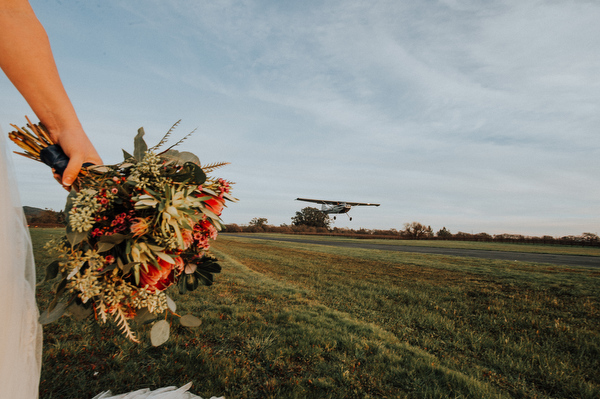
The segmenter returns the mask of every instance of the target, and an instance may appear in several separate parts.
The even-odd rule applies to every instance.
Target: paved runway
[[[225,236],[232,236],[265,240],[295,242],[331,246],[384,250],[392,251],[434,254],[491,259],[540,263],[547,263],[567,266],[600,267],[600,257],[595,256],[575,255],[563,255],[498,251],[429,247],[377,244],[357,240],[352,242],[338,241],[323,241],[300,238],[286,238],[226,233],[221,233]]]

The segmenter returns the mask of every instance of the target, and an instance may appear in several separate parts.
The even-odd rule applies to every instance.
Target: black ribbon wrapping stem
[[[40,151],[40,160],[47,165],[54,169],[56,173],[62,176],[69,162],[69,158],[58,144],[48,146]],[[86,163],[81,166],[85,167],[92,166],[92,163]]]

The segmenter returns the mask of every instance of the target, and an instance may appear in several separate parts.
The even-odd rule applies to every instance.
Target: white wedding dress
[[[41,366],[42,342],[42,328],[38,321],[39,315],[35,299],[35,267],[29,234],[21,205],[13,172],[11,160],[5,147],[6,139],[0,136],[0,398],[25,399],[37,398]],[[0,135],[4,135],[0,128]]]
[[[39,314],[35,298],[35,266],[29,233],[18,192],[11,160],[3,133],[0,128],[0,399],[34,399],[38,397],[41,366],[42,344],[42,327],[38,322]],[[92,399],[193,399],[202,398],[187,391],[193,385],[189,383],[180,388],[168,387],[155,390],[143,389],[113,396],[110,390],[97,395]],[[48,170],[48,179],[52,175]],[[224,399],[214,397],[210,399]]]

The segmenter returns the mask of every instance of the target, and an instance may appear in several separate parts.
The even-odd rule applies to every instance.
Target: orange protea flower
[[[175,265],[167,262],[159,258],[157,261],[160,267],[160,269],[151,264],[147,264],[147,271],[142,269],[140,277],[140,286],[143,287],[147,286],[149,290],[162,291],[171,285],[174,281],[174,273],[173,269]]]
[[[135,237],[144,236],[142,235],[146,234],[149,228],[148,220],[144,218],[138,218],[140,217],[132,219],[134,222],[130,225],[130,229],[134,236]]]
[[[211,211],[218,216],[220,216],[222,212],[224,204],[224,200],[220,198],[216,197],[214,197],[208,200],[204,201],[203,201],[205,206]]]

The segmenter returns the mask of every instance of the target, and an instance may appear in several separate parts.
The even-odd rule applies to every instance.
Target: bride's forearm
[[[48,129],[52,134],[65,130],[82,129],[78,118],[60,79],[51,50],[50,44],[46,33],[27,1],[19,0],[0,0],[0,28],[2,32],[0,36],[0,66],[10,80],[23,96],[39,119]]]
[[[101,165],[101,159],[83,129],[59,76],[46,32],[33,11],[27,0],[0,0],[0,67],[26,100],[36,115],[48,130],[53,140],[60,145],[70,161],[62,177],[62,183],[68,187],[75,180],[83,163],[88,162]]]

